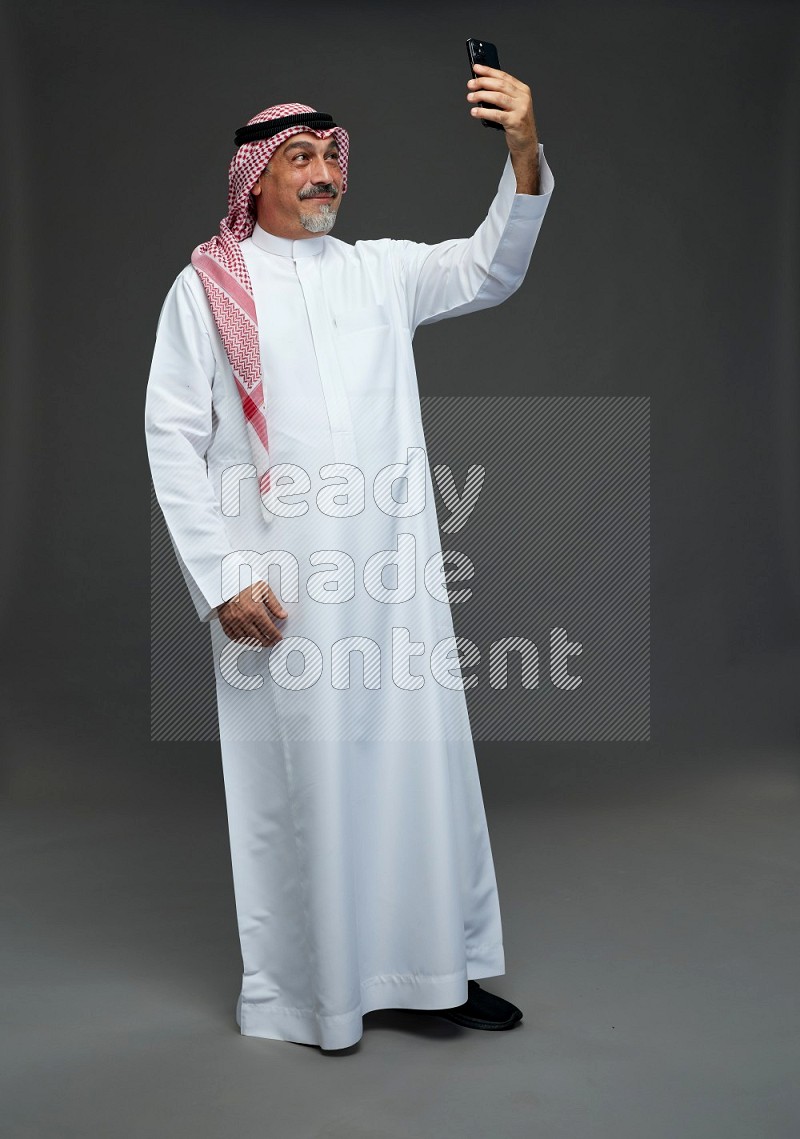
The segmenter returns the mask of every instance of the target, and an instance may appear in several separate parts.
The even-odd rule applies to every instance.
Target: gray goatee
[[[311,233],[327,233],[332,229],[336,219],[336,211],[331,204],[327,203],[313,207],[313,212],[301,212],[299,220],[302,226]]]
[[[301,225],[311,233],[328,233],[332,228],[336,219],[336,209],[334,205],[337,195],[335,186],[331,184],[327,186],[319,186],[300,193],[301,199],[317,198],[325,194],[331,194],[330,199],[318,206],[314,206],[310,212],[301,212],[300,217]]]

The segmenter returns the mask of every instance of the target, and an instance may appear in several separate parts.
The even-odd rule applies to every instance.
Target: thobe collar
[[[254,245],[265,251],[289,258],[298,258],[319,255],[322,251],[326,235],[312,236],[303,239],[293,240],[275,235],[264,229],[256,222],[251,237]]]

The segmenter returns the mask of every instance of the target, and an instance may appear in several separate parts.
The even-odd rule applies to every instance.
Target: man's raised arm
[[[397,274],[407,297],[409,328],[497,305],[511,295],[523,282],[555,182],[538,139],[530,88],[501,70],[475,63],[476,78],[469,81],[467,98],[470,104],[482,102],[494,104],[486,107],[472,106],[472,117],[489,119],[503,124],[508,154],[497,192],[487,215],[472,237],[448,240],[434,245],[407,241],[392,242]]]

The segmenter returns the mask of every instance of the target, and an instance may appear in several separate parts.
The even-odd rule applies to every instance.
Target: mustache
[[[325,187],[317,187],[313,189],[306,190],[299,192],[299,197],[303,199],[323,197],[332,197],[334,200],[338,195],[338,191],[332,183]]]

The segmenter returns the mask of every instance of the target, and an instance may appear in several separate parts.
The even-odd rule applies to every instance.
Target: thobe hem
[[[311,1009],[301,1009],[276,1005],[272,1002],[244,1000],[240,992],[236,1007],[236,1021],[242,1035],[281,1040],[318,1046],[327,1050],[347,1048],[358,1042],[363,1034],[363,1015],[379,1009],[441,1009],[454,1007],[468,1000],[467,980],[503,975],[505,971],[504,948],[501,943],[468,948],[466,968],[455,973],[439,975],[413,974],[382,975],[364,979],[361,983],[361,1004],[351,1011],[334,1015],[320,1015]]]

